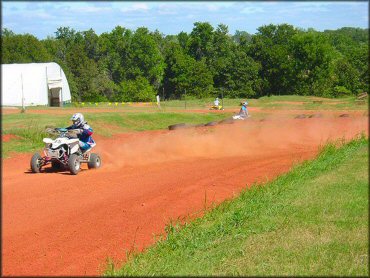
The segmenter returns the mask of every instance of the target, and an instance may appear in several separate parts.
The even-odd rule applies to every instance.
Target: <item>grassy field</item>
[[[171,223],[166,227],[167,235],[144,253],[129,256],[129,262],[120,269],[114,269],[113,264],[109,264],[105,275],[113,276],[132,275],[140,276],[163,275],[246,275],[321,275],[350,276],[355,275],[368,276],[368,253],[369,249],[368,226],[368,139],[362,137],[338,148],[334,144],[324,148],[317,159],[297,166],[290,172],[263,186],[255,185],[235,199],[225,202],[209,211],[202,217],[187,224]]]
[[[292,96],[279,96],[263,97],[257,100],[256,99],[256,103],[251,102],[251,105],[255,104],[255,105],[260,107],[264,109],[286,109],[309,110],[368,110],[368,98],[364,101],[357,101],[355,97],[337,98],[336,99],[330,98],[326,98],[306,96]]]
[[[258,107],[262,109],[287,109],[310,110],[366,110],[368,107],[368,99],[363,102],[358,102],[355,97],[335,98],[325,98],[308,96],[286,95],[284,96],[278,96],[262,97],[258,99],[247,99],[251,107]],[[161,105],[162,110],[185,109],[209,109],[213,104],[214,98],[208,98],[206,99],[190,99],[186,101],[186,107],[184,100],[174,100],[162,102]],[[224,108],[232,108],[236,109],[240,106],[240,102],[246,99],[233,99],[223,98],[223,104]],[[155,103],[149,106],[153,111],[158,109]],[[129,110],[133,108],[132,106],[126,104],[125,109]],[[103,104],[102,107],[110,107],[106,104]],[[220,105],[222,101],[220,98]]]
[[[285,109],[318,110],[322,109],[337,110],[343,109],[356,110],[367,110],[368,106],[368,97],[363,101],[365,102],[357,101],[355,96],[336,98],[326,98],[309,96],[287,95],[282,95],[280,96],[268,96],[255,99],[234,99],[224,98],[223,101],[224,108],[231,108],[235,109],[240,106],[240,102],[246,100],[248,101],[251,107],[258,107],[262,109]],[[65,105],[65,109],[86,108],[94,108],[98,109],[103,108],[109,108],[113,111],[138,112],[139,111],[159,111],[165,112],[169,110],[198,109],[208,110],[213,104],[214,98],[206,98],[204,99],[171,100],[161,101],[161,109],[159,110],[156,103],[119,103],[111,102],[97,103],[91,102],[77,103],[73,103]],[[27,109],[31,110],[43,108],[48,108],[44,106],[34,106],[32,107],[27,107]],[[220,98],[220,105],[222,101]]]

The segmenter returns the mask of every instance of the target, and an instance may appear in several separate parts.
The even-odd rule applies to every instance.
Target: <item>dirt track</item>
[[[317,154],[318,146],[329,139],[350,138],[363,130],[367,132],[368,118],[360,116],[346,118],[296,119],[280,121],[271,119],[261,122],[253,120],[238,124],[219,126],[207,129],[145,132],[126,134],[107,139],[96,135],[97,150],[102,155],[103,167],[97,170],[84,170],[77,176],[71,176],[68,172],[29,174],[29,154],[3,160],[2,229],[2,257],[3,275],[99,275],[104,268],[106,258],[111,257],[117,263],[125,258],[125,252],[135,246],[140,250],[154,242],[153,235],[163,233],[165,224],[181,216],[195,216],[213,202],[218,203],[227,198],[231,198],[247,185],[257,181],[264,181],[288,170],[295,162],[312,158]]]

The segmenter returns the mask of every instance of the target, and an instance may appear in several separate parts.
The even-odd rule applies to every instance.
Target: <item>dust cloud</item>
[[[210,127],[183,129],[171,131],[140,132],[120,135],[111,138],[98,141],[96,151],[100,153],[105,167],[116,168],[127,166],[144,165],[193,158],[201,158],[214,159],[226,157],[243,156],[255,157],[268,155],[277,152],[307,149],[311,151],[318,148],[328,142],[339,140],[348,140],[362,133],[368,134],[367,123],[367,117],[352,117],[347,118],[276,119],[272,118],[262,121],[250,119],[232,124],[227,124]]]

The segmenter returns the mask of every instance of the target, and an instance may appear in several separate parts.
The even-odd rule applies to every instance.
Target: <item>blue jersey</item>
[[[248,115],[248,111],[246,107],[244,106],[242,106],[239,113],[240,116],[244,116],[244,117]]]

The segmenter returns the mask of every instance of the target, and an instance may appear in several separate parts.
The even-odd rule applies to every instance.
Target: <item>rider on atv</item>
[[[239,112],[240,117],[245,118],[249,117],[249,113],[247,108],[248,104],[249,103],[245,101],[241,103],[242,106]]]
[[[223,110],[222,104],[221,106],[220,103],[218,96],[214,101],[214,105],[209,109],[212,110]]]
[[[80,113],[75,113],[71,118],[71,119],[73,123],[72,125],[66,128],[67,130],[72,129],[77,130],[77,136],[80,141],[79,142],[80,149],[84,152],[92,147],[90,146],[95,144],[95,143],[91,135],[93,134],[93,130],[84,120],[84,116]]]
[[[214,106],[218,107],[219,105],[219,101],[218,97],[217,97],[214,102]]]

